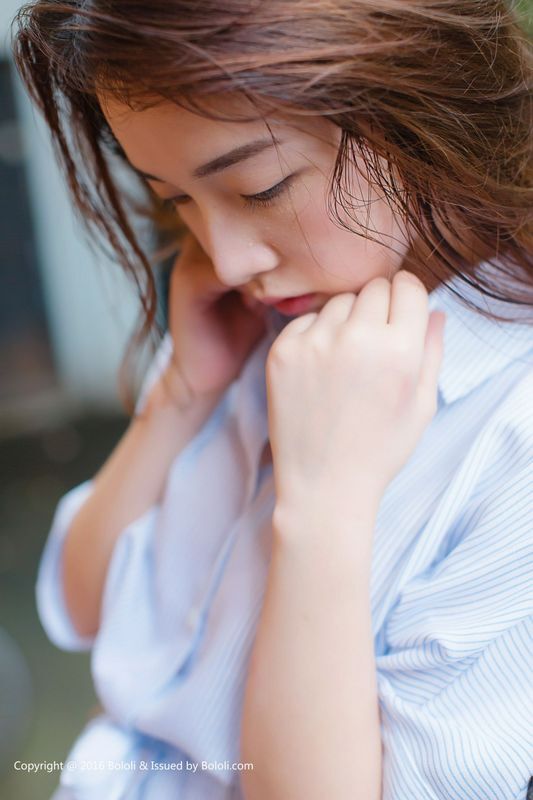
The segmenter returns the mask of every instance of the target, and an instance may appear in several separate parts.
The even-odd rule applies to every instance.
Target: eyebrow
[[[272,147],[276,144],[282,144],[282,141],[274,137],[267,139],[259,139],[237,147],[195,168],[192,174],[193,178],[201,178],[218,173],[240,162],[255,157],[267,149]],[[136,172],[141,176],[147,179],[166,183],[167,181],[137,168],[133,165],[131,165]]]

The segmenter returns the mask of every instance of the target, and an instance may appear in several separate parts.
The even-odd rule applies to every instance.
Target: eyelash
[[[271,202],[289,188],[293,176],[289,176],[280,182],[272,187],[258,194],[248,196],[242,195],[246,205],[249,207],[260,207],[268,206]]]
[[[286,190],[287,190],[294,176],[290,175],[277,184],[262,192],[254,195],[241,195],[244,201],[246,206],[253,208],[258,207],[264,207],[269,205]],[[190,198],[175,198],[165,201],[177,206],[187,203]]]

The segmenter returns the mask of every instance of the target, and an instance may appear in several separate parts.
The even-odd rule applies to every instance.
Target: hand
[[[266,378],[269,427],[278,507],[286,504],[303,509],[323,504],[352,511],[366,496],[378,504],[387,485],[411,455],[436,410],[437,381],[442,357],[445,314],[434,311],[428,318],[428,294],[422,282],[410,272],[399,270],[391,283],[383,276],[369,281],[358,294],[342,293],[331,298],[320,311],[303,315],[289,322],[271,346],[266,363]]]
[[[238,291],[230,290],[218,280],[211,261],[190,232],[185,238],[183,247],[172,269],[169,288],[169,327],[173,342],[173,360],[153,388],[148,401],[153,405],[168,402],[169,395],[186,403],[199,396],[219,394],[239,375],[247,356],[266,330],[265,307],[248,303]]]

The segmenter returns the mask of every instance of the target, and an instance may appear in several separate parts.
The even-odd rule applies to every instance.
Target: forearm
[[[66,538],[63,551],[63,585],[66,604],[74,626],[81,635],[90,636],[95,634],[99,626],[101,599],[108,567],[117,538],[126,526],[138,518],[160,499],[171,464],[179,453],[201,427],[218,402],[218,395],[198,399],[186,409],[178,410],[170,405],[150,406],[142,416],[134,418],[117,446],[95,477],[93,490],[73,520]]]
[[[306,517],[313,521],[305,525],[304,513],[300,514],[301,524],[293,524],[294,515],[274,516],[273,550],[262,613],[251,658],[245,694],[242,725],[241,759],[254,764],[254,769],[241,775],[247,800],[378,800],[381,792],[381,745],[369,593],[371,543],[375,512],[361,510],[359,518],[334,516],[322,527],[315,516]]]

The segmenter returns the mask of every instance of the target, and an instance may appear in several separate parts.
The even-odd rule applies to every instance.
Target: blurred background
[[[59,772],[32,774],[13,771],[14,759],[30,762],[63,760],[96,705],[89,672],[89,656],[59,652],[46,638],[36,614],[34,591],[38,563],[58,500],[65,492],[95,474],[129,424],[118,398],[117,375],[127,342],[136,323],[139,307],[134,288],[123,276],[118,265],[91,251],[75,218],[42,121],[29,104],[9,59],[9,25],[20,3],[16,0],[0,0],[0,797],[4,800],[48,800],[58,782]],[[160,320],[164,323],[165,271],[157,277],[161,299]],[[522,0],[527,26],[533,29],[533,0]]]
[[[26,97],[10,60],[9,27],[20,4],[19,0],[0,0],[0,797],[4,800],[48,800],[58,782],[59,772],[31,775],[13,770],[13,761],[62,761],[97,703],[91,684],[88,655],[66,653],[55,648],[45,636],[36,613],[34,589],[38,564],[58,500],[66,491],[94,475],[125,431],[129,420],[122,409],[117,388],[118,371],[128,341],[136,325],[140,308],[134,288],[124,277],[119,266],[89,249],[79,222],[74,218],[67,192],[52,153],[46,128]],[[165,271],[157,274],[160,297],[166,296]],[[159,320],[164,323],[163,300]]]

